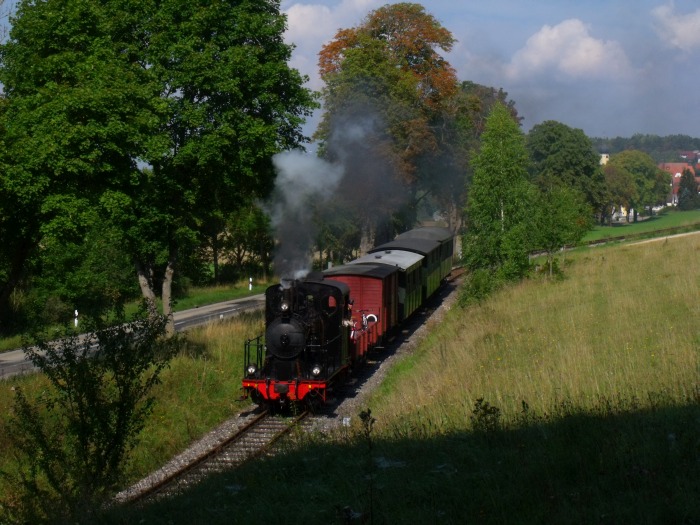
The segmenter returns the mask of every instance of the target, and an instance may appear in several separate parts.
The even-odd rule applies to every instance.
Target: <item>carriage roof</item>
[[[441,227],[421,227],[399,234],[395,239],[407,239],[411,238],[416,239],[430,239],[440,243],[450,240],[455,236],[453,234],[449,229]]]
[[[426,255],[434,251],[440,247],[440,243],[434,240],[423,238],[403,238],[388,242],[378,246],[369,251],[369,253],[374,253],[398,250],[403,250],[417,253],[422,255]]]
[[[396,272],[397,270],[396,266],[390,266],[386,264],[378,263],[364,263],[362,264],[348,264],[337,266],[324,270],[323,274],[331,278],[334,276],[343,276],[348,275],[359,276],[363,276],[382,279],[389,275]]]
[[[350,262],[349,264],[363,264],[368,263],[389,265],[394,267],[398,267],[401,270],[406,271],[410,269],[414,266],[420,264],[424,258],[424,256],[416,253],[402,250],[392,250],[389,252],[383,252],[371,253]]]

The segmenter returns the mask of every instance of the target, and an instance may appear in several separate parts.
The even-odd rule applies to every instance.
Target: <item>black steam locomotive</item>
[[[323,274],[313,274],[301,280],[283,280],[281,284],[270,286],[266,291],[265,323],[266,327],[264,344],[261,336],[246,343],[245,352],[247,365],[243,387],[257,403],[276,402],[281,403],[316,399],[325,403],[328,386],[336,375],[346,370],[351,360],[348,350],[350,326],[349,287],[344,283],[324,279]]]

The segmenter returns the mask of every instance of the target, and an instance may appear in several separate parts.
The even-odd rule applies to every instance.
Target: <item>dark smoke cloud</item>
[[[311,251],[315,243],[319,221],[332,220],[337,213],[348,213],[360,222],[359,227],[364,231],[371,231],[371,238],[365,241],[371,245],[375,241],[376,223],[386,224],[391,214],[407,201],[406,187],[397,179],[396,161],[390,142],[382,133],[383,123],[371,107],[356,107],[332,120],[330,137],[325,145],[327,160],[299,151],[284,152],[273,156],[273,163],[277,172],[275,190],[266,208],[275,230],[276,245],[274,261],[276,273],[284,278],[300,278],[311,270]],[[382,241],[389,240],[384,230]]]
[[[388,230],[385,229],[391,215],[409,201],[408,187],[400,180],[398,166],[400,161],[394,151],[393,142],[385,132],[386,124],[371,104],[357,104],[343,113],[334,117],[331,122],[331,132],[326,147],[328,157],[344,165],[346,175],[340,183],[339,190],[343,197],[343,204],[361,223],[361,228],[374,230],[380,225],[379,229],[384,230],[382,241],[387,240]]]

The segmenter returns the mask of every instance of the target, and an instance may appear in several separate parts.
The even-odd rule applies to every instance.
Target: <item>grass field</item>
[[[356,416],[351,427],[335,435],[299,436],[299,443],[286,454],[258,461],[234,472],[219,475],[173,499],[136,509],[118,507],[103,518],[104,523],[194,524],[317,523],[700,523],[700,332],[697,321],[700,316],[700,234],[644,244],[608,246],[578,251],[566,257],[563,280],[528,280],[466,310],[454,308],[430,332],[417,351],[399,363],[367,406],[372,411],[364,426]],[[243,340],[262,331],[261,318],[253,317],[188,333],[188,345],[166,373],[158,392],[158,404],[129,466],[129,476],[134,480],[161,464],[201,434],[241,408],[239,401]],[[8,414],[11,381],[0,390],[0,413]],[[0,427],[0,448],[6,469],[11,454]]]
[[[660,230],[664,230],[672,228],[677,228],[683,230],[695,230],[700,229],[700,210],[686,211],[678,211],[674,209],[669,209],[660,215],[644,219],[636,223],[629,223],[623,222],[617,223],[611,226],[597,226],[584,237],[583,242],[587,242],[623,236],[636,235],[650,233]]]

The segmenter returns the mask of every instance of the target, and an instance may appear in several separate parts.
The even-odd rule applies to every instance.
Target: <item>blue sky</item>
[[[446,57],[457,71],[460,80],[468,80],[504,89],[516,103],[525,131],[544,120],[556,120],[596,137],[630,136],[635,133],[700,135],[700,9],[697,0],[436,0],[420,2],[459,41]],[[322,85],[317,72],[317,53],[338,29],[357,26],[369,12],[390,2],[379,0],[282,0],[282,9],[288,16],[287,41],[296,45],[292,65],[310,77],[309,87],[319,89]],[[312,132],[318,120],[316,116],[307,126]]]

